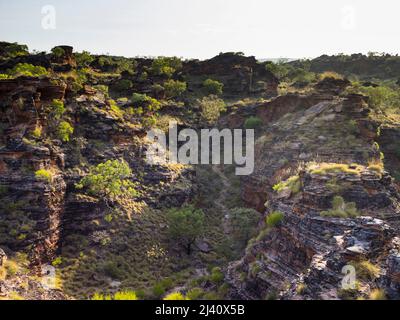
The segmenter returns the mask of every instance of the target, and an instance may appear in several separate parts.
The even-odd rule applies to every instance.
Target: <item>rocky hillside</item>
[[[349,81],[341,78],[325,77],[305,88],[284,93],[279,91],[279,81],[262,63],[238,53],[225,53],[204,61],[160,57],[155,59],[94,56],[86,52],[76,53],[68,46],[54,47],[50,53],[30,54],[25,46],[0,42],[0,232],[0,297],[7,299],[80,299],[114,297],[130,291],[139,299],[159,299],[174,291],[193,299],[260,299],[271,298],[294,299],[349,299],[378,297],[399,298],[399,197],[397,181],[399,173],[399,118],[396,112],[379,109]],[[255,128],[256,137],[254,174],[241,178],[234,175],[234,166],[191,166],[176,164],[149,165],[144,159],[148,147],[147,130],[154,127],[166,131],[171,120],[177,121],[179,128]],[[174,237],[171,213],[198,213],[201,232],[189,230],[197,236],[183,247],[181,238]],[[341,290],[342,268],[347,265],[354,265],[357,275],[356,287],[350,290]],[[49,288],[42,285],[43,268],[54,267],[55,286]]]

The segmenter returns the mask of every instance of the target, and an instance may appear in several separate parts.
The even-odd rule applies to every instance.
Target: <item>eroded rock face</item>
[[[291,94],[287,96],[278,97],[267,103],[255,107],[253,111],[264,121],[265,129],[255,142],[255,169],[252,175],[244,177],[242,187],[242,193],[244,201],[261,212],[273,185],[281,180],[289,177],[302,163],[310,161],[367,164],[370,159],[379,158],[379,152],[372,147],[377,135],[376,127],[368,119],[368,107],[363,97],[352,95],[341,97],[327,93],[313,93],[309,95]]]
[[[320,299],[367,298],[371,290],[380,288],[390,298],[399,299],[398,262],[398,243],[400,211],[398,189],[390,176],[380,168],[369,164],[379,162],[379,151],[374,143],[379,137],[378,125],[369,119],[368,99],[360,95],[336,95],[345,88],[346,83],[330,80],[318,85],[317,91],[309,95],[294,94],[277,98],[253,110],[264,122],[265,130],[256,141],[255,170],[253,174],[243,179],[242,196],[245,201],[267,217],[275,212],[283,213],[284,219],[274,227],[265,226],[257,238],[251,240],[243,258],[229,266],[226,278],[232,286],[231,298],[260,299],[274,297],[288,299]],[[380,271],[371,279],[359,278],[360,286],[349,293],[341,287],[343,266],[366,260]],[[340,195],[345,203],[354,203],[358,217],[342,217],[326,214],[333,207],[332,200]],[[329,161],[331,167],[339,164],[339,170],[311,170],[310,165],[321,164]],[[272,186],[297,176],[295,185],[280,187],[273,190]],[[387,146],[388,136],[381,137]]]
[[[44,103],[48,103],[54,99],[62,99],[65,91],[65,85],[53,85],[49,79],[44,79],[20,77],[16,79],[0,81],[0,118],[2,123],[6,125],[1,138],[3,145],[0,149],[0,183],[3,189],[2,197],[1,228],[2,237],[1,244],[6,246],[13,250],[30,249],[32,263],[38,263],[52,259],[57,249],[60,236],[60,227],[63,210],[63,200],[66,186],[62,175],[64,154],[62,150],[52,145],[36,145],[24,139],[39,125],[43,122],[42,116],[42,107]],[[48,183],[36,178],[34,173],[41,168],[52,172],[52,178]]]
[[[363,279],[359,274],[359,279],[365,291],[358,292],[356,296],[366,296],[374,288],[384,289],[389,298],[399,299],[398,258],[399,247],[396,243],[400,215],[399,196],[389,176],[385,174],[381,175],[364,168],[358,176],[344,173],[314,174],[307,172],[300,172],[301,190],[297,193],[286,193],[283,199],[279,194],[270,199],[266,214],[279,211],[284,215],[283,220],[275,227],[267,231],[252,242],[246,250],[246,254],[241,261],[232,264],[227,273],[227,278],[233,287],[232,298],[262,299],[273,293],[285,299],[333,299],[344,298],[341,283],[344,276],[341,268],[355,261],[368,261],[381,270],[375,279]],[[346,202],[354,202],[361,215],[355,218],[340,218],[320,215],[323,211],[332,207],[331,202],[336,194],[342,195]],[[333,178],[342,191],[332,191],[330,182]],[[300,285],[303,289],[299,290]]]

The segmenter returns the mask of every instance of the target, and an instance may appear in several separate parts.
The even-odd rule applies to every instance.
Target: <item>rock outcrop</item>
[[[251,240],[242,259],[230,265],[226,278],[232,286],[231,297],[246,299],[280,298],[285,299],[329,299],[368,298],[373,290],[381,290],[391,299],[399,299],[398,261],[399,257],[399,229],[400,213],[398,188],[383,167],[382,156],[376,141],[380,135],[377,123],[369,118],[368,100],[360,95],[337,95],[345,89],[346,83],[334,80],[319,84],[317,92],[305,96],[294,94],[274,99],[266,104],[252,108],[264,122],[263,132],[256,142],[255,173],[243,179],[242,196],[247,203],[262,213],[264,218],[275,215],[284,217],[276,226],[265,223],[258,237]],[[342,289],[341,282],[346,275],[341,273],[344,266],[355,265],[357,282],[352,290]],[[355,211],[350,215],[335,211],[333,201],[338,201],[343,210],[349,202]],[[375,274],[366,276],[361,266],[374,270]]]
[[[246,57],[237,53],[223,53],[211,59],[203,61],[189,61],[183,65],[183,73],[192,79],[189,89],[193,91],[201,90],[202,82],[209,77],[224,83],[224,94],[228,96],[238,97],[239,96],[260,94],[266,97],[276,96],[279,81],[273,74],[266,69],[264,64],[260,63],[253,57]],[[196,76],[198,81],[195,81]]]
[[[321,173],[315,170],[306,170],[298,173],[300,190],[284,190],[269,199],[266,212],[267,217],[274,212],[283,213],[283,219],[276,226],[264,229],[257,238],[250,242],[243,259],[231,265],[226,276],[233,287],[232,298],[261,299],[275,295],[285,299],[336,299],[350,297],[354,298],[361,297],[367,298],[371,291],[378,288],[385,291],[388,298],[398,299],[400,284],[398,276],[399,245],[398,230],[400,218],[399,197],[397,188],[393,185],[390,176],[373,171],[361,166],[359,173],[333,172]],[[341,218],[324,213],[332,209],[332,198],[341,195],[346,203],[354,202],[360,216]],[[356,284],[354,290],[346,290],[342,288],[342,281],[345,276],[342,270],[347,265],[356,265]],[[357,267],[359,263],[368,263],[376,269],[376,274],[364,274],[362,269]]]

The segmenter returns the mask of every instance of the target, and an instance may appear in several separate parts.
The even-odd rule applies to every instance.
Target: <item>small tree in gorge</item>
[[[79,189],[86,187],[89,194],[96,196],[105,198],[105,200],[116,201],[124,197],[133,197],[138,194],[135,188],[135,184],[129,179],[132,174],[132,172],[127,162],[123,160],[109,160],[104,163],[101,163],[96,166],[91,167],[88,175],[81,179],[81,181],[75,186]]]
[[[178,208],[172,209],[168,212],[167,217],[169,224],[169,232],[172,239],[177,240],[180,244],[184,246],[188,255],[192,254],[191,253],[191,248],[196,239],[201,235],[203,231],[204,219],[204,212],[200,209],[196,209],[193,205],[189,205],[182,208]]]

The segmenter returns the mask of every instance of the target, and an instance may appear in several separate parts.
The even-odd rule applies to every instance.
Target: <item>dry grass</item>
[[[355,164],[353,165],[344,164],[336,163],[313,163],[315,164],[310,164],[308,168],[311,174],[323,175],[333,173],[343,173],[347,174],[358,175],[362,172],[363,168],[363,167]]]

